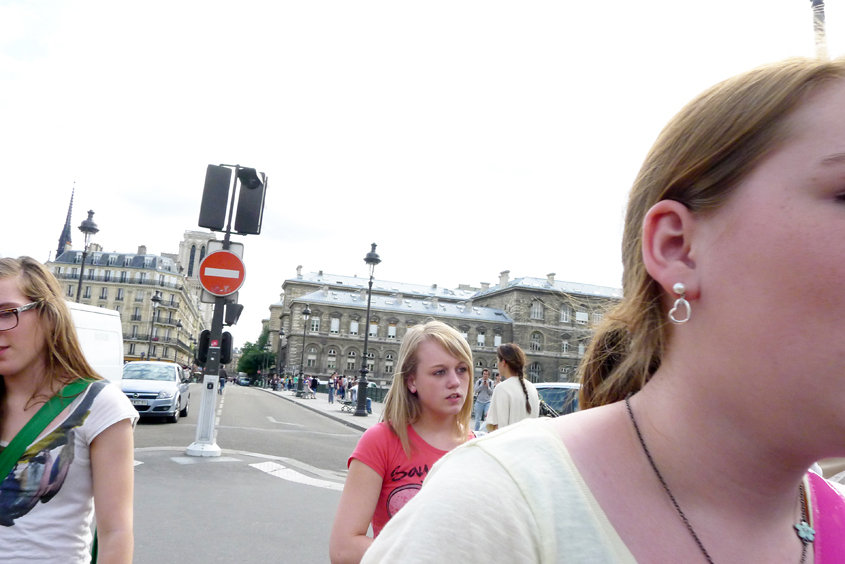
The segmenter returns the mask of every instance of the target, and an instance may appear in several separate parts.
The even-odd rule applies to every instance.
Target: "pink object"
[[[814,548],[815,564],[838,564],[845,563],[845,496],[828,483],[821,477],[812,472],[808,474],[812,501],[812,525],[815,531]]]

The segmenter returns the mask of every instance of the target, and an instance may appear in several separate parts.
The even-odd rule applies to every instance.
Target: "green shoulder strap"
[[[6,478],[23,455],[26,449],[61,412],[81,393],[91,384],[92,380],[80,379],[65,386],[60,393],[48,400],[17,434],[9,444],[0,454],[0,481]]]
[[[23,455],[27,448],[60,413],[80,394],[94,381],[90,380],[79,379],[65,386],[60,393],[48,400],[30,420],[16,435],[6,448],[0,453],[0,481],[5,479]],[[97,558],[97,536],[95,532],[92,550],[92,564],[96,564]]]

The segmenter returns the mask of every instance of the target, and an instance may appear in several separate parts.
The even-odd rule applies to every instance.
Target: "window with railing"
[[[118,288],[117,291],[116,300],[121,301],[124,299],[124,289],[122,288]]]
[[[108,297],[108,288],[102,286],[100,294],[100,299],[107,299]]]
[[[91,287],[89,286],[85,286],[83,296],[83,298],[90,298],[91,296]]]
[[[67,296],[69,297],[73,297],[74,295],[74,286],[72,285],[68,285],[67,288]]]

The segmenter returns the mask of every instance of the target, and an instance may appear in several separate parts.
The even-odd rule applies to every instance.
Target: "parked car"
[[[120,384],[123,391],[142,417],[166,417],[168,421],[174,423],[178,421],[181,416],[187,416],[190,402],[190,392],[187,378],[178,364],[168,362],[148,361],[140,361],[126,363],[123,368],[123,376]]]
[[[547,409],[541,404],[541,416],[550,416],[554,417],[571,413],[578,410],[578,395],[581,384],[570,382],[541,382],[534,384],[542,401],[551,411]]]
[[[250,386],[250,379],[247,377],[239,377],[237,383],[241,386]]]

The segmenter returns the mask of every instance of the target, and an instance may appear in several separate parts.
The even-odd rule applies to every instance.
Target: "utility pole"
[[[824,0],[811,0],[813,15],[813,25],[816,50],[816,57],[820,59],[829,59],[826,39],[825,17],[824,4]]]

